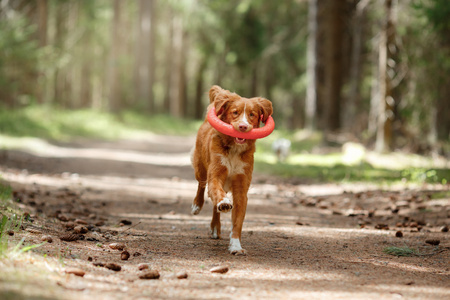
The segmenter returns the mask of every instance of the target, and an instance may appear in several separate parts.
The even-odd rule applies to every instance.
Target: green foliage
[[[435,30],[444,34],[448,34],[450,31],[450,2],[446,0],[430,0],[426,1],[422,0],[417,0],[413,2],[413,7],[417,10],[425,15],[429,23],[433,26]],[[444,36],[443,38],[449,38]]]
[[[0,204],[4,205],[5,204],[7,200],[11,199],[12,193],[12,188],[8,185],[4,184],[0,182]],[[0,178],[1,180],[1,176]]]
[[[450,169],[444,168],[435,168],[413,167],[418,162],[423,165],[431,163],[428,158],[404,154],[400,163],[397,156],[390,154],[383,155],[382,160],[378,161],[378,165],[374,165],[368,162],[363,154],[358,158],[356,153],[351,154],[351,161],[349,161],[349,155],[338,151],[332,153],[314,154],[313,149],[321,147],[322,138],[320,134],[307,135],[301,131],[294,133],[275,131],[272,135],[257,142],[257,151],[255,155],[255,170],[261,173],[281,176],[285,178],[293,178],[306,182],[372,182],[380,184],[387,183],[405,182],[418,184],[427,183],[437,183],[446,184],[450,179]],[[273,141],[279,138],[287,138],[292,142],[290,155],[285,162],[279,163],[271,148]]]
[[[22,225],[26,220],[23,215],[20,211],[13,208],[13,203],[11,202],[12,192],[11,187],[2,183],[0,183],[0,245],[0,258],[8,257],[13,258],[23,253],[40,246],[46,243],[28,245],[24,246],[25,238],[23,238],[15,245],[11,249],[10,247],[8,239],[10,232],[18,233],[21,229]]]
[[[7,103],[12,103],[14,99],[18,99],[22,102],[32,98],[35,90],[35,86],[32,80],[37,71],[37,58],[39,53],[37,43],[32,37],[35,28],[29,24],[28,20],[24,17],[17,16],[17,17],[8,19],[0,18],[0,98]]]
[[[380,184],[387,183],[406,182],[419,184],[424,183],[439,183],[446,184],[450,177],[450,169],[434,169],[428,170],[421,168],[409,168],[405,171],[383,167],[377,167],[365,162],[355,165],[342,164],[342,154],[334,153],[336,154],[313,155],[309,154],[302,154],[296,155],[296,163],[292,163],[291,159],[284,163],[276,163],[274,155],[269,154],[263,155],[256,155],[255,170],[262,173],[276,175],[286,178],[296,178],[301,181],[308,182],[371,182]]]

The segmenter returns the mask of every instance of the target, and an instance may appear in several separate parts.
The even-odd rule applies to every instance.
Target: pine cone
[[[66,241],[75,241],[79,239],[79,235],[78,234],[66,233],[68,234],[64,234],[59,237],[61,240]]]

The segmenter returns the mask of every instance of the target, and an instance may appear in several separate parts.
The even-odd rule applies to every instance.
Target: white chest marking
[[[244,162],[240,159],[239,155],[234,155],[230,153],[229,156],[221,155],[223,154],[218,154],[221,160],[221,164],[227,168],[228,172],[228,176],[230,177],[237,174],[243,174],[245,173],[244,168],[249,164],[245,162]]]

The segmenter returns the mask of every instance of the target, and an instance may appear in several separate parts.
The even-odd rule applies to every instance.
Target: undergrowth
[[[25,238],[22,238],[17,244],[13,245],[9,242],[9,236],[18,233],[22,230],[22,225],[27,221],[26,219],[19,209],[15,208],[11,199],[12,195],[12,191],[10,186],[0,182],[0,258],[4,258],[6,257],[13,258],[34,248],[41,246],[46,243],[28,245],[24,245]]]
[[[105,139],[114,139],[125,138],[144,132],[151,132],[159,134],[186,135],[195,133],[200,123],[200,121],[184,120],[162,115],[149,116],[142,113],[131,111],[124,111],[117,115],[109,113],[86,109],[80,110],[65,110],[44,106],[30,106],[20,109],[6,109],[0,106],[0,134],[17,137],[35,137],[53,140],[69,140],[75,137],[81,137]]]

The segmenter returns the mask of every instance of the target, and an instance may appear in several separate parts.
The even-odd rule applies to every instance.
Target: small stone
[[[409,225],[409,227],[413,228],[417,228],[418,227],[418,223],[416,222],[410,222]]]
[[[376,225],[375,228],[376,229],[378,229],[389,230],[389,226],[386,224],[380,223]]]
[[[124,243],[123,243],[117,242],[119,243],[113,243],[109,244],[109,246],[111,249],[118,250],[122,250],[126,247]]]
[[[105,267],[111,270],[116,271],[116,272],[121,270],[121,266],[117,264],[113,263],[109,263],[105,264]]]
[[[122,220],[118,223],[123,223],[125,225],[130,225],[133,223],[131,221],[127,220],[123,219],[125,220]]]
[[[87,261],[88,260],[90,262],[94,261],[93,260],[93,258],[92,257],[88,257]]]
[[[440,229],[441,232],[448,232],[449,230],[449,228],[446,224],[444,227],[443,225]]]
[[[133,257],[137,257],[143,255],[139,252],[135,252],[134,254],[133,252]]]
[[[128,260],[130,256],[130,253],[129,252],[125,250],[125,252],[124,250],[121,254],[121,260]]]
[[[159,279],[160,277],[160,275],[158,271],[156,270],[152,270],[150,271],[149,271],[143,274],[139,275],[139,278],[142,279]]]
[[[45,242],[52,243],[53,241],[52,237],[49,235],[44,235],[41,237],[41,241]]]
[[[78,224],[85,225],[89,224],[84,220],[80,219],[76,219],[74,222]]]
[[[80,225],[76,226],[75,226],[73,230],[74,233],[79,234],[83,234],[88,232],[88,231],[87,227]]]
[[[144,270],[149,268],[150,267],[146,264],[139,264],[138,267],[139,270]]]
[[[181,271],[177,273],[176,276],[178,279],[187,279],[188,277],[188,275],[186,271]]]
[[[210,269],[210,272],[215,273],[221,273],[223,274],[228,272],[229,270],[228,266],[216,266],[218,267],[214,267]]]
[[[69,221],[69,219],[66,215],[62,214],[60,214],[56,217],[61,221],[65,222]]]
[[[14,236],[14,231],[12,230],[8,230],[7,233],[9,236]]]
[[[85,275],[85,271],[81,269],[77,268],[67,268],[63,271],[68,274],[73,274],[77,276],[83,277]]]
[[[402,231],[397,231],[395,235],[395,236],[399,238],[403,237],[403,235]]]
[[[103,267],[105,266],[105,263],[103,262],[93,262],[93,264],[94,266]]]
[[[101,221],[96,222],[95,225],[96,226],[100,227],[101,226],[105,225],[105,222],[101,220]]]
[[[436,246],[440,244],[440,240],[438,239],[429,239],[425,241],[425,243]]]

